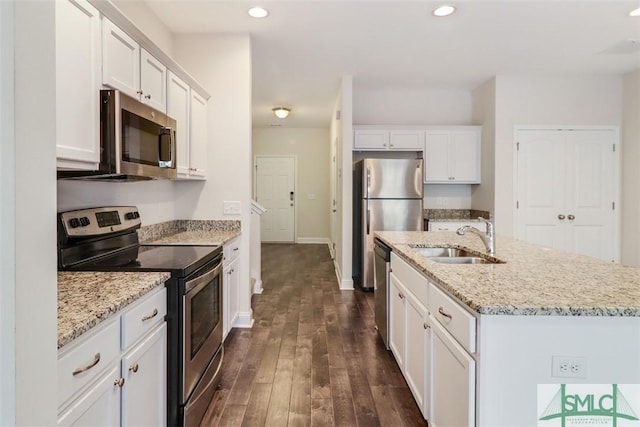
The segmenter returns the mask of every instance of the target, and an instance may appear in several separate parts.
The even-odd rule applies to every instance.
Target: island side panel
[[[479,320],[478,352],[479,368],[477,379],[477,426],[509,427],[538,425],[537,384],[625,384],[640,383],[640,317],[562,316],[516,316],[482,315]],[[585,378],[564,378],[552,376],[552,356],[568,356],[585,358],[586,366]]]

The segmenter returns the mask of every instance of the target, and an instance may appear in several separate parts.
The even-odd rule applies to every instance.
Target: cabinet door
[[[405,354],[405,335],[406,331],[405,324],[405,295],[404,288],[395,275],[391,272],[390,276],[389,301],[389,346],[396,359],[401,371],[404,372]]]
[[[120,402],[121,390],[114,382],[120,378],[120,365],[116,363],[108,370],[78,399],[73,404],[62,413],[58,419],[58,426],[120,426],[120,414],[121,406]]]
[[[123,31],[107,19],[103,17],[102,22],[102,52],[103,56],[102,67],[102,84],[115,88],[132,97],[139,99],[140,77],[140,52],[139,45]]]
[[[449,153],[450,165],[450,171],[453,182],[460,183],[480,183],[480,133],[477,131],[452,131],[451,136]]]
[[[206,100],[194,91],[192,89],[191,96],[190,141],[190,176],[205,178],[206,175],[207,155],[207,117]]]
[[[176,134],[177,154],[177,173],[183,177],[187,177],[189,172],[189,147],[190,143],[189,138],[189,116],[190,94],[190,87],[169,70],[167,82],[167,115],[176,120],[177,124]]]
[[[424,132],[411,130],[404,131],[400,130],[390,131],[389,148],[393,150],[404,150],[419,151],[423,150],[424,142]]]
[[[426,309],[411,293],[407,293],[405,301],[406,317],[406,331],[405,340],[406,344],[405,363],[405,378],[424,417],[428,419],[428,412],[429,392],[428,385],[429,365],[430,357],[428,349],[430,328],[427,322],[427,313]]]
[[[388,149],[389,143],[389,132],[384,130],[356,130],[354,136],[354,150],[363,149],[384,150]]]
[[[100,19],[98,11],[85,0],[64,0],[55,3],[56,25],[56,136],[57,159],[91,163],[90,168],[95,168],[100,160],[99,114],[100,64]],[[65,164],[59,164],[59,166],[72,166]]]
[[[125,381],[122,391],[122,427],[149,426],[162,426],[166,424],[166,324],[164,323],[130,351],[122,360],[122,371]]]
[[[455,340],[438,324],[437,320],[429,316],[429,323],[431,327],[431,356],[432,360],[431,379],[431,388],[432,392],[430,411],[430,425],[434,427],[457,426],[475,426],[475,362]]]
[[[166,112],[167,69],[164,65],[145,50],[141,48],[140,51],[141,58],[140,67],[140,79],[141,101],[162,112]]]
[[[449,145],[451,135],[449,131],[427,131],[426,136],[424,154],[424,173],[425,183],[450,183],[452,176],[449,169]]]

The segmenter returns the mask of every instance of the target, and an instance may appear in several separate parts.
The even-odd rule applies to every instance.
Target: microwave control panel
[[[63,212],[59,214],[60,224],[68,238],[97,236],[139,228],[141,224],[140,216],[137,208],[132,206],[124,207],[108,207],[92,208]]]

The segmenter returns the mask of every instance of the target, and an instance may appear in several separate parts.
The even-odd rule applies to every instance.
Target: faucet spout
[[[484,244],[486,248],[488,254],[493,256],[495,253],[495,240],[493,219],[490,214],[490,219],[487,219],[480,217],[477,219],[484,221],[486,225],[486,233],[482,232],[475,227],[466,225],[461,227],[456,231],[458,235],[465,235],[466,232],[470,232],[479,236]]]

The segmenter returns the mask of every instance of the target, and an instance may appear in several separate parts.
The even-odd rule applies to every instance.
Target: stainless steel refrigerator
[[[354,164],[353,189],[353,277],[356,284],[366,290],[372,290],[374,286],[373,255],[373,231],[408,231],[423,230],[423,159],[364,159]]]

